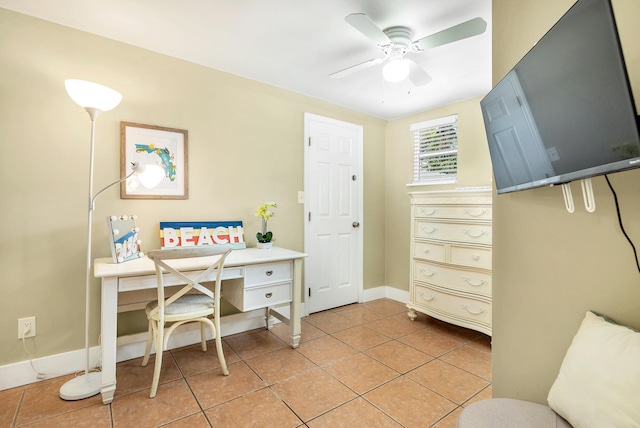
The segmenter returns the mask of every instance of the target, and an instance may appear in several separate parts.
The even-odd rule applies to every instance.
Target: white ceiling
[[[435,108],[458,101],[486,94],[491,89],[491,0],[153,0],[0,0],[0,7],[30,15],[230,73],[324,100],[384,119],[391,119]],[[343,19],[349,14],[364,12],[381,29],[399,25],[411,28],[415,40],[478,16],[489,24],[484,34],[431,49],[412,57],[433,79],[427,86],[415,87],[407,81],[394,84],[382,81],[381,64],[340,79],[329,78],[330,74],[348,67],[383,55],[380,49]]]

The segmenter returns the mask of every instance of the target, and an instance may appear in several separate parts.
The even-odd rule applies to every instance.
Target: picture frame
[[[135,174],[121,184],[121,199],[188,199],[188,131],[184,130],[129,122],[121,122],[120,127],[121,151],[121,176],[124,177],[131,173],[131,162],[137,162],[142,165],[154,164],[164,169],[166,175],[159,185],[152,189],[148,189],[141,185]]]

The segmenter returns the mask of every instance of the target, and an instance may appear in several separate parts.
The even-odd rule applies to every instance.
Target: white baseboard
[[[388,298],[399,302],[406,303],[409,301],[409,292],[392,287],[388,286],[381,286],[371,289],[363,290],[363,297],[362,301],[365,302],[376,300],[383,298]]]
[[[0,390],[8,389],[84,370],[86,354],[84,348],[73,351],[32,359],[33,367],[29,360],[0,366]],[[265,326],[264,309],[221,317],[221,331],[223,337],[263,327]],[[117,341],[117,361],[120,362],[144,356],[147,332],[119,337]],[[197,324],[183,325],[172,334],[168,346],[169,350],[200,342],[200,333]],[[381,286],[371,289],[363,290],[362,297],[363,302],[373,301],[382,298],[388,298],[405,303],[409,296],[408,292],[387,286]],[[100,365],[100,346],[90,347],[90,364],[92,368]],[[289,306],[284,306],[276,310],[285,316],[289,317]],[[300,313],[305,314],[303,302]]]

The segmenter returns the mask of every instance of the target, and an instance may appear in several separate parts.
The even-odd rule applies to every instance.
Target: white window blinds
[[[457,114],[411,125],[410,129],[414,134],[414,171],[413,184],[439,184],[456,182],[457,168]]]

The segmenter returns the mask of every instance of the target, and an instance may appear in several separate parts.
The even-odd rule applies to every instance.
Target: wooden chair
[[[149,360],[152,342],[155,341],[156,353],[154,372],[150,395],[150,399],[156,396],[161,369],[163,351],[167,349],[168,340],[172,332],[180,325],[191,322],[200,322],[202,351],[206,353],[206,325],[210,326],[215,340],[218,357],[224,376],[229,374],[223,352],[220,331],[220,300],[221,280],[224,261],[232,249],[227,246],[214,246],[158,250],[150,251],[147,255],[155,264],[157,280],[157,300],[146,304],[146,314],[149,321],[149,326],[147,344],[142,366],[146,366]],[[195,278],[191,278],[182,273],[175,267],[179,265],[179,259],[199,257],[210,257],[216,255],[220,257],[212,257],[212,264]],[[164,272],[169,272],[186,285],[177,292],[169,297],[165,298]],[[214,290],[212,291],[199,283],[210,273],[217,268]],[[173,323],[165,330],[165,324]],[[169,265],[168,261],[176,261]],[[160,306],[157,302],[164,302]],[[213,316],[213,321],[208,317]]]

